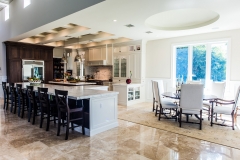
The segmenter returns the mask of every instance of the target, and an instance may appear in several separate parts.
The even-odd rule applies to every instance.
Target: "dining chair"
[[[211,85],[211,95],[213,95],[220,99],[223,99],[224,97],[226,82],[212,82]],[[203,105],[203,110],[209,111],[208,112],[208,120],[210,120],[211,114],[211,110],[212,102],[211,104],[209,100],[208,102],[204,102]]]
[[[156,105],[155,116],[158,114],[159,114],[159,118],[158,119],[160,120],[162,115],[166,116],[164,117],[170,119],[176,119],[177,121],[177,115],[176,117],[177,111],[178,106],[171,101],[163,100],[163,97],[161,95],[163,90],[161,90],[161,87],[163,87],[163,85],[157,81],[153,81],[153,85],[155,94],[156,102],[155,100]],[[175,111],[175,115],[173,117],[172,114],[172,110]],[[159,111],[158,109],[159,106]]]
[[[50,121],[54,121],[55,124],[56,122],[56,116],[58,116],[57,113],[57,106],[55,102],[55,98],[54,100],[50,100],[50,98],[52,95],[49,96],[48,93],[48,88],[42,88],[38,87],[38,95],[40,106],[41,117],[40,120],[40,128],[42,128],[43,120],[46,119],[47,119],[47,122],[46,131],[50,131],[49,130]],[[53,117],[53,120],[50,120],[51,117]]]
[[[65,126],[66,124],[66,132],[65,139],[66,141],[68,139],[69,129],[75,130],[73,129],[80,126],[82,126],[82,134],[85,135],[84,122],[84,106],[82,102],[82,106],[79,108],[75,108],[71,109],[68,104],[68,91],[59,90],[55,89],[55,97],[58,109],[58,125],[57,136],[61,135],[60,134],[60,129],[61,125]],[[74,122],[78,122],[81,121],[81,125],[75,126],[74,127]],[[69,123],[71,123],[71,127],[69,127]],[[67,115],[65,117],[61,116],[63,115]],[[66,123],[65,124],[64,119],[66,119]],[[77,113],[75,116],[72,114]]]
[[[7,84],[6,82],[2,82],[2,86],[4,97],[4,105],[3,109],[4,109],[8,110],[9,100],[9,93],[8,89]]]
[[[201,84],[182,84],[181,87],[180,103],[179,120],[179,127],[181,127],[182,123],[182,122],[199,124],[200,126],[199,128],[201,131],[202,127],[202,115],[203,97],[203,85]],[[200,121],[199,123],[195,122],[189,122],[188,116],[190,115],[196,115],[196,117],[198,117],[197,115],[200,115],[199,121]],[[182,121],[182,114],[185,114],[186,116],[186,121]]]
[[[229,121],[225,119],[218,119],[217,114],[230,115],[231,115],[231,119],[232,125],[231,124],[230,128],[231,126],[234,131],[235,122],[237,117],[238,102],[240,94],[240,86],[239,86],[234,100],[226,100],[218,98],[214,100],[211,101],[212,104],[211,113],[213,115],[215,114],[215,121],[217,122],[217,120],[222,120],[223,122],[224,123],[213,123],[213,117],[212,115],[211,118],[211,127],[214,124],[220,125],[223,126],[229,126],[224,124],[225,121]]]

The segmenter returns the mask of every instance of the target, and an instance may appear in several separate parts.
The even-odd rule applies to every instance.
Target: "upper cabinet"
[[[91,65],[98,64],[94,61],[104,61],[105,65],[112,65],[112,47],[107,47],[106,45],[106,47],[90,48],[89,50],[88,61],[88,65]]]
[[[141,50],[141,45],[127,45],[129,46],[124,46],[114,47],[114,53],[118,53],[133,52],[140,52]]]

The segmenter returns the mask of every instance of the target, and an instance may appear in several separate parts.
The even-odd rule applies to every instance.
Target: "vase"
[[[126,83],[129,84],[131,83],[131,79],[126,79]]]

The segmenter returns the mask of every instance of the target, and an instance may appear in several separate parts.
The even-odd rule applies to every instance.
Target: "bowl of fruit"
[[[32,77],[28,78],[28,80],[30,83],[31,84],[40,84],[41,82],[42,81],[38,78],[30,78]]]

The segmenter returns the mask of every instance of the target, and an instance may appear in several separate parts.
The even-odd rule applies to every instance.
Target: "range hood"
[[[88,61],[87,64],[89,66],[112,66],[108,64],[107,65],[107,60],[98,60],[94,61]]]

